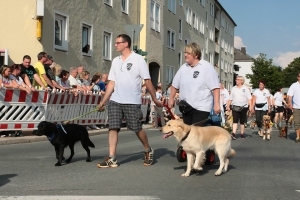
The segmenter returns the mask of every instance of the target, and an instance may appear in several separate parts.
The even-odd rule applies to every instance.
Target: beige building
[[[117,35],[121,33],[127,33],[124,25],[136,25],[143,24],[140,34],[135,31],[135,36],[140,35],[134,39],[134,46],[147,52],[146,58],[153,84],[162,83],[165,89],[166,85],[171,82],[177,70],[184,62],[184,46],[190,42],[197,42],[202,47],[202,57],[214,65],[221,81],[225,84],[226,88],[231,89],[233,82],[234,47],[233,47],[235,23],[217,0],[97,0],[21,0],[1,0],[2,12],[2,21],[0,43],[0,54],[5,57],[0,58],[0,64],[5,64],[21,63],[23,55],[29,54],[32,58],[32,65],[37,61],[37,54],[43,50],[54,57],[54,61],[58,63],[65,69],[82,64],[92,73],[99,71],[105,74],[109,71],[112,59],[119,54],[114,49],[114,42]],[[87,44],[91,45],[89,51],[84,48]]]

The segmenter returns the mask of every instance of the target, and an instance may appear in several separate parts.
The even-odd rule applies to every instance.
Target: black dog
[[[83,147],[86,151],[87,153],[87,157],[86,162],[91,162],[90,151],[89,147],[95,148],[94,144],[93,144],[89,138],[88,132],[84,126],[76,124],[58,125],[45,121],[43,121],[39,123],[38,127],[38,131],[34,133],[39,136],[44,135],[46,135],[51,144],[55,147],[56,155],[57,160],[58,158],[58,162],[54,165],[57,166],[61,166],[62,164],[62,160],[64,160],[63,153],[64,155],[64,148],[69,147],[71,151],[71,155],[70,156],[66,161],[68,164],[72,159],[74,155],[74,146],[76,142],[81,141],[81,143]]]

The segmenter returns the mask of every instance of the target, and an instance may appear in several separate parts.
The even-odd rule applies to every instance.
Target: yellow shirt
[[[35,69],[42,82],[43,82],[46,87],[47,87],[47,84],[45,80],[42,75],[45,74],[46,74],[46,72],[44,66],[41,62],[37,62],[34,66]],[[42,88],[36,81],[34,78],[34,84],[32,85],[37,86],[39,87],[37,88],[41,90]]]

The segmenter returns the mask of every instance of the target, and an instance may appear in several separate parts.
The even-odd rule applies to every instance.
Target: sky
[[[234,30],[234,44],[235,48],[239,49],[244,45],[246,48],[246,53],[253,58],[257,58],[260,53],[266,54],[267,59],[273,59],[273,65],[280,66],[283,68],[287,67],[295,58],[300,57],[300,0],[219,0],[219,2],[237,25]]]

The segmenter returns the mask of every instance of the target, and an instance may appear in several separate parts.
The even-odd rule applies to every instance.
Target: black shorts
[[[282,106],[277,106],[277,109],[275,106],[275,113],[283,113],[284,111],[284,107]]]
[[[124,117],[126,120],[127,127],[134,132],[137,133],[142,130],[142,122],[143,114],[141,110],[141,105],[139,104],[121,104],[110,100],[108,106],[108,113],[109,129],[118,129],[118,131],[121,127],[122,121]]]

